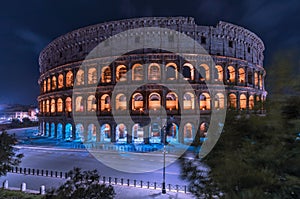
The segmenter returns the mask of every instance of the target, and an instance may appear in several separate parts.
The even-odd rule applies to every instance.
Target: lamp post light
[[[162,194],[166,194],[165,178],[165,164],[166,148],[166,126],[164,126],[162,130],[163,136],[163,175],[162,190]]]

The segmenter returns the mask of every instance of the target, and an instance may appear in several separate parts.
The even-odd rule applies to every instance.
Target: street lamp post
[[[162,194],[166,194],[165,178],[165,164],[166,148],[166,142],[165,144],[166,140],[166,130],[164,125],[163,130],[163,175],[162,190]]]

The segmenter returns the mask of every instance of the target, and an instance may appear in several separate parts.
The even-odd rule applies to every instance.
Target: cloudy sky
[[[208,25],[216,25],[219,20],[230,22],[245,27],[258,35],[264,42],[266,47],[265,56],[265,66],[267,70],[271,70],[271,61],[275,54],[283,50],[295,49],[300,50],[300,0],[262,0],[258,1],[248,0],[153,0],[74,0],[70,1],[54,0],[11,0],[4,3],[2,2],[0,8],[0,66],[1,70],[0,75],[0,104],[6,103],[37,104],[36,99],[39,93],[37,81],[39,76],[38,56],[40,51],[50,42],[55,38],[72,30],[89,25],[126,18],[149,16],[190,16],[194,17],[197,24]]]

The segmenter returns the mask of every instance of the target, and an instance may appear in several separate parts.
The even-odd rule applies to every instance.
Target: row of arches
[[[163,97],[159,92],[152,92],[148,95],[138,92],[134,93],[129,99],[124,93],[119,93],[115,96],[115,100],[112,99],[110,94],[104,94],[96,98],[95,95],[90,95],[86,98],[82,96],[76,96],[74,100],[74,105],[73,107],[75,112],[88,112],[101,111],[110,112],[113,105],[118,111],[126,110],[139,111],[139,112],[147,110],[161,110],[164,106],[166,110],[179,110],[179,97],[177,93],[172,91],[168,93]],[[203,92],[197,96],[192,92],[186,92],[181,96],[182,104],[181,110],[195,110],[197,106],[201,110],[221,109],[225,109],[225,102],[224,95],[220,93],[215,94],[212,98],[209,93]],[[228,104],[227,106],[233,109],[248,110],[253,110],[256,102],[263,100],[260,96],[251,95],[247,93],[241,93],[239,94],[233,93],[228,94]],[[64,101],[62,98],[45,100],[40,101],[40,113],[72,112],[72,97],[67,97]]]
[[[97,84],[100,77],[100,83],[124,82],[129,80],[134,81],[142,81],[146,79],[150,81],[158,81],[163,80],[172,81],[180,79],[179,70],[182,75],[181,77],[186,80],[209,81],[213,80],[228,83],[235,83],[245,85],[252,85],[263,90],[263,72],[249,68],[229,66],[225,67],[217,65],[212,69],[206,64],[201,64],[195,68],[192,64],[188,63],[183,64],[181,68],[175,63],[169,63],[164,66],[157,63],[153,63],[145,65],[137,63],[131,67],[132,71],[130,75],[128,72],[128,67],[125,65],[118,65],[115,69],[110,66],[105,66],[101,68],[99,75],[96,67],[92,67],[85,70],[79,69],[75,74],[76,78],[74,78],[73,70],[65,73],[61,73],[47,78],[42,81],[42,87],[41,91],[44,93],[67,87],[71,87],[75,84],[77,86]]]
[[[45,122],[40,122],[40,128],[43,136],[59,139],[67,141],[90,142],[112,143],[111,142],[122,144],[131,143],[159,143],[163,142],[163,135],[162,128],[160,124],[156,122],[153,123],[147,127],[143,127],[138,123],[130,126],[123,123],[115,125],[107,123],[100,125],[90,124],[86,125],[86,126],[80,123],[75,125],[68,123],[64,125],[63,123]],[[192,122],[186,122],[183,127],[183,129],[179,129],[177,123],[170,123],[167,127],[165,131],[166,135],[166,141],[170,143],[182,143],[189,144],[193,142],[196,136],[196,132],[200,133],[201,137],[205,137],[207,133],[208,127],[208,123],[203,121],[197,129]]]

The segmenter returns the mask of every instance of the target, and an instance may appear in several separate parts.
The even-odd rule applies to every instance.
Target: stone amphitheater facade
[[[53,41],[41,52],[39,57],[40,73],[39,83],[41,92],[38,98],[40,112],[39,116],[40,130],[43,135],[63,140],[103,143],[162,143],[162,125],[158,116],[156,121],[152,120],[149,125],[149,113],[159,115],[163,108],[166,112],[168,119],[166,129],[167,138],[169,142],[190,143],[205,135],[209,124],[212,109],[221,110],[228,108],[239,111],[264,113],[263,102],[267,95],[264,84],[265,70],[263,66],[263,58],[264,44],[258,36],[245,28],[225,22],[220,22],[215,26],[201,26],[196,24],[193,18],[187,17],[149,17],[145,18],[128,19],[93,25],[76,30],[59,37]],[[107,39],[112,36],[127,30],[142,27],[155,27],[166,28],[184,33],[199,43],[212,58],[213,62],[208,59],[196,59],[201,55],[193,54],[188,54],[189,62],[173,53],[152,49],[145,51],[136,51],[120,56],[113,62],[106,62],[106,57],[100,57],[89,60],[85,66],[81,66],[87,55],[101,42],[108,46]],[[121,117],[123,111],[129,110],[134,124],[127,122],[117,123],[111,110],[116,110]],[[178,88],[184,88],[183,81],[188,81],[192,89],[182,93],[167,88],[168,83],[175,83]],[[146,84],[137,89],[132,95],[128,96],[125,90],[128,84],[134,85],[138,82]],[[217,88],[211,93],[207,88],[207,82],[216,86],[225,85],[226,94],[220,93]],[[113,89],[117,83],[123,84],[124,90],[112,96]],[[78,120],[75,124],[73,117],[75,113]],[[186,113],[184,118],[180,117],[182,111]],[[98,122],[91,122],[96,115]],[[139,43],[138,34],[135,41]],[[195,113],[200,112],[200,117]],[[76,92],[72,89],[76,86]]]

